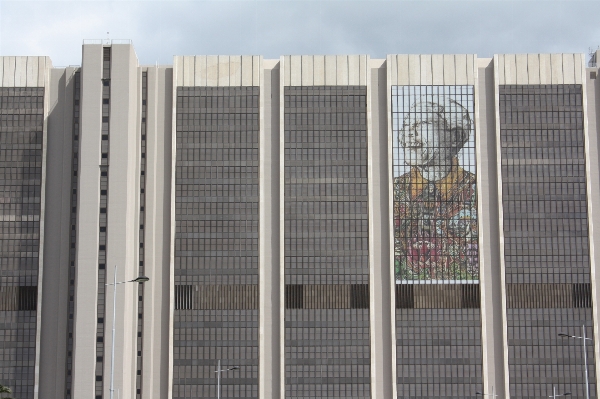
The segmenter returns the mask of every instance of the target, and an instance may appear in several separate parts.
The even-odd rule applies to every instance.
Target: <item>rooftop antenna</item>
[[[588,49],[588,53],[589,57],[588,67],[595,67],[597,66],[596,51],[599,50],[600,50],[600,46],[596,46],[598,47],[595,49],[593,47],[589,47]]]

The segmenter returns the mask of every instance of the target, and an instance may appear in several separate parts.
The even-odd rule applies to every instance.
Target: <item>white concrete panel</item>
[[[348,55],[348,85],[360,85],[360,55]]]
[[[252,59],[252,63],[253,67],[252,71],[253,81],[252,86],[260,86],[261,77],[261,72],[262,56],[253,56]]]
[[[222,86],[226,87],[229,86],[230,80],[229,56],[218,56],[219,61],[218,62],[218,86]]]
[[[291,78],[290,77],[290,56],[281,56],[280,61],[280,65],[281,75],[280,77],[282,81],[284,86],[289,86]]]
[[[408,80],[410,85],[420,85],[421,83],[420,74],[421,70],[420,63],[420,56],[416,54],[408,54]]]
[[[420,81],[422,85],[433,85],[432,62],[432,56],[427,54],[420,56]]]
[[[443,55],[444,71],[444,85],[455,85],[456,83],[455,57],[455,55],[451,55],[446,54]]]
[[[313,69],[314,85],[320,86],[325,85],[325,56],[321,55],[315,55],[313,58]]]
[[[337,55],[336,58],[336,71],[337,85],[348,85],[349,79],[348,56],[344,55]]]
[[[4,57],[4,68],[3,83],[2,81],[3,87],[14,87],[15,79],[15,57],[11,56],[7,57]]]
[[[397,85],[410,85],[409,72],[409,60],[408,55],[403,54],[397,56]]]
[[[78,182],[78,193],[77,248],[76,260],[77,274],[77,287],[74,314],[73,370],[72,397],[91,398],[94,391],[94,377],[96,349],[95,344],[96,328],[98,277],[97,265],[98,259],[99,214],[98,214],[100,193],[99,183],[100,175],[99,164],[101,140],[99,134],[81,134],[80,143]],[[81,97],[80,128],[82,132],[88,131],[101,132],[102,87],[100,80],[102,76],[102,45],[84,45],[81,74]],[[175,57],[175,68],[180,60]]]
[[[207,73],[206,56],[196,56],[195,59],[195,68],[194,66],[195,76],[194,80],[196,86],[200,86],[205,87],[207,84]]]
[[[218,86],[218,65],[219,59],[218,61],[218,56],[206,56],[207,72],[207,86],[214,87]]]
[[[390,74],[389,72],[390,80],[390,84],[394,85],[398,85],[398,67],[399,57],[398,55],[394,55],[390,57],[390,61],[391,63],[389,67],[390,69]]]
[[[27,62],[26,83],[26,87],[35,87],[38,85],[39,63],[39,59],[43,57],[27,57]]]
[[[0,57],[0,87],[4,86],[3,85],[3,81],[4,67],[4,58],[6,57]]]
[[[230,56],[229,59],[230,79],[229,86],[241,86],[242,82],[242,63],[241,56]]]
[[[539,54],[527,54],[528,80],[529,84],[540,84],[540,69]]]
[[[494,56],[496,62],[495,63],[494,67],[495,75],[497,79],[498,83],[498,85],[504,85],[505,83],[504,56],[504,54],[499,54]]]
[[[300,55],[292,55],[290,58],[290,86],[302,86],[302,60]]]
[[[387,84],[388,86],[392,86],[397,84],[397,77],[396,70],[397,72],[396,63],[396,56],[394,55],[387,55],[386,59],[386,63],[387,69],[386,67]]]
[[[551,84],[563,84],[563,65],[562,54],[550,54],[551,74]]]
[[[41,57],[39,58],[38,67],[38,87],[41,87],[46,85],[46,79],[47,74],[49,77],[49,69],[53,68],[51,60],[49,57]]]
[[[194,69],[194,56],[183,56],[183,85],[187,87],[195,86],[194,81],[195,76]]]
[[[432,56],[432,80],[434,85],[444,85],[444,62],[443,55],[436,54]]]
[[[476,55],[472,54],[468,54],[465,56],[466,68],[466,80],[465,84],[472,85],[476,83],[475,78],[476,74],[475,73],[477,66],[477,59]],[[457,84],[462,84],[464,83],[459,83],[459,77],[457,74]]]
[[[15,87],[26,87],[27,81],[27,58],[29,57],[23,56],[17,56],[15,63]]]
[[[454,56],[455,70],[455,85],[464,85],[468,84],[467,67],[467,59],[468,55],[464,54],[458,54]],[[472,64],[471,67],[472,69]]]
[[[253,73],[252,69],[253,67],[253,63],[252,56],[242,56],[242,67],[241,65],[242,71],[242,86],[252,86],[253,82]]]
[[[504,69],[505,80],[505,84],[516,84],[516,59],[515,54],[506,54],[504,57],[504,63],[505,71]]]
[[[562,58],[563,60],[563,84],[575,84],[575,64],[574,60],[575,54],[563,54]]]
[[[301,58],[301,78],[302,86],[310,86],[314,85],[314,63],[313,56],[303,55]]]
[[[368,66],[369,62],[368,63],[369,56],[365,55],[360,55],[360,62],[359,60],[360,66],[360,74],[359,85],[367,85]]]
[[[585,71],[583,67],[583,65],[585,65],[584,55],[582,54],[574,54],[574,66],[575,80],[575,84],[582,84],[584,79]]]
[[[175,86],[178,87],[183,86],[183,57],[181,56],[174,56],[174,63],[173,67],[174,71]]]
[[[325,55],[325,85],[337,85],[337,76],[336,72],[337,68],[337,57],[334,55]]]
[[[528,78],[528,71],[527,54],[518,54],[514,57],[516,57],[516,80],[517,84],[528,84],[529,79]]]
[[[540,84],[550,84],[552,79],[551,64],[550,54],[539,54],[540,81]]]

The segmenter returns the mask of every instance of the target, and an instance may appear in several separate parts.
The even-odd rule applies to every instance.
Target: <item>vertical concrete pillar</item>
[[[483,370],[484,391],[491,394],[492,390],[500,397],[506,397],[505,387],[502,303],[499,299],[502,295],[503,289],[500,262],[500,228],[499,217],[498,176],[497,165],[499,161],[496,152],[496,126],[494,72],[494,66],[491,59],[478,59],[478,78],[476,83],[477,101],[476,107],[477,145],[477,161],[478,175],[486,177],[478,180],[480,244],[479,249],[482,330]]]
[[[259,397],[267,399],[277,399],[281,397],[279,388],[282,377],[280,370],[282,359],[280,343],[285,338],[280,335],[280,306],[282,306],[282,293],[279,288],[281,278],[279,264],[280,249],[279,240],[279,224],[282,217],[279,206],[279,165],[280,161],[279,144],[279,63],[276,59],[263,62],[260,98],[261,104],[260,119],[260,209],[260,237],[259,306],[260,324],[259,353]]]
[[[387,112],[388,106],[386,67],[385,60],[370,60],[370,81],[368,85],[368,105],[369,141],[368,145],[369,157],[369,218],[370,274],[371,338],[371,394],[374,399],[393,398],[394,375],[393,371],[392,348],[394,344],[392,339],[393,313],[393,293],[389,257],[391,241],[389,227],[390,222],[389,191],[391,180],[388,165],[388,145]]]
[[[79,185],[78,189],[79,199],[76,268],[77,268],[74,319],[73,356],[73,381],[72,396],[79,398],[94,398],[96,351],[98,263],[100,176],[100,157],[102,93],[102,56],[103,46],[98,44],[83,45],[81,81],[80,156]]]
[[[44,279],[40,282],[43,286],[43,307],[52,311],[42,312],[40,368],[40,391],[43,397],[64,397],[65,391],[68,297],[68,282],[70,243],[71,206],[72,143],[73,139],[72,124],[73,119],[74,75],[76,69],[71,67],[63,69],[55,69],[51,70],[47,144],[46,171],[46,207],[44,264],[46,265]]]

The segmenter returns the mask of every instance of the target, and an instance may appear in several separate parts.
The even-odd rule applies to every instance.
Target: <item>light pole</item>
[[[589,392],[589,385],[588,370],[587,357],[586,344],[586,340],[593,340],[586,337],[586,332],[585,325],[582,325],[582,337],[575,336],[563,333],[558,333],[558,336],[562,337],[580,339],[582,340],[583,352],[584,358],[585,372],[586,394],[586,399],[590,399]]]
[[[477,395],[486,396],[490,396],[494,397],[499,396],[495,394],[495,390],[493,385],[492,387],[492,394],[487,394],[480,392],[476,392]]]
[[[556,392],[556,388],[557,387],[553,386],[553,395],[551,395],[548,397],[555,399],[558,397],[571,395],[571,392],[567,392],[562,394],[557,395]]]
[[[111,365],[110,388],[110,399],[113,399],[114,391],[114,361],[115,339],[116,311],[116,287],[118,284],[122,284],[130,282],[143,283],[149,281],[149,278],[145,276],[140,276],[133,280],[118,282],[116,281],[117,271],[117,267],[115,264],[114,273],[114,282],[111,284],[106,284],[106,286],[113,286],[113,321],[111,342]]]
[[[221,372],[222,372],[239,369],[240,368],[239,366],[235,366],[225,369],[221,369],[221,361],[219,358],[218,362],[218,366],[216,371],[214,372],[218,374],[217,395],[217,399],[220,399],[220,378]]]

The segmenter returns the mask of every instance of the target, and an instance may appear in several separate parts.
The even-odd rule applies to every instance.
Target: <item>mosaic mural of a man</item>
[[[393,102],[395,114],[395,132],[394,171],[407,171],[393,180],[394,215],[394,258],[396,278],[398,283],[414,280],[451,280],[456,282],[479,279],[476,175],[465,168],[475,171],[474,139],[470,139],[474,124],[472,120],[472,88],[463,86],[451,91],[442,89],[414,90],[404,93],[398,87]],[[406,94],[406,99],[397,94]]]

